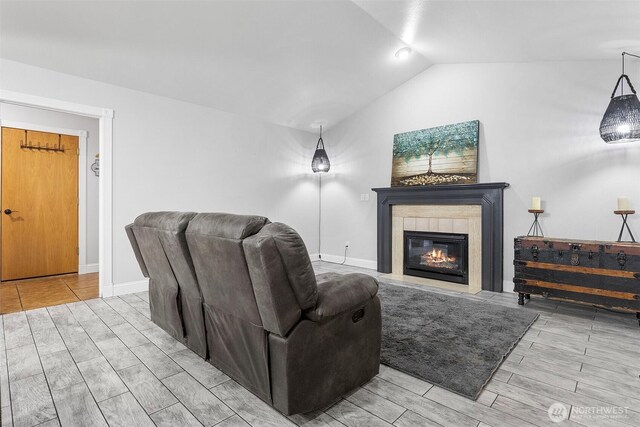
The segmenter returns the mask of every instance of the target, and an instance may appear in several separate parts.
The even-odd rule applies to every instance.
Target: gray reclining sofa
[[[315,276],[304,242],[294,230],[282,223],[272,223],[265,217],[212,213],[157,212],[140,215],[126,230],[143,273],[151,281],[149,289],[152,321],[266,402],[287,415],[321,409],[375,376],[379,370],[381,322],[377,280],[365,274],[324,274]]]

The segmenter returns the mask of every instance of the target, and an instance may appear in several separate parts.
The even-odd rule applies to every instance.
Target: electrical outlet
[[[345,244],[345,248],[346,246],[348,248],[350,245],[349,241],[348,240]]]

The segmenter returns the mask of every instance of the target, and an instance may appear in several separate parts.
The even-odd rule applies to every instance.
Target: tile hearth
[[[640,331],[634,317],[536,298],[520,309],[540,311],[541,316],[497,372],[477,401],[472,401],[384,366],[377,377],[324,411],[290,417],[284,417],[162,331],[149,320],[148,293],[83,301],[0,316],[0,383],[2,426],[61,425],[103,425],[174,426],[178,425],[255,426],[391,426],[514,426],[551,425],[546,411],[552,403],[560,402],[572,409],[569,425],[640,425],[640,387],[637,376],[640,365],[640,351],[637,347]],[[427,292],[437,292],[517,308],[515,294],[483,291],[473,295],[397,282],[401,286],[415,287]],[[615,420],[586,418],[577,408],[594,407],[629,407],[626,414]],[[315,272],[358,272],[380,277],[375,271],[314,261]]]

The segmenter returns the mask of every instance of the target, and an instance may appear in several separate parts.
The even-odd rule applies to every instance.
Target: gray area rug
[[[475,400],[505,358],[537,318],[538,313],[453,296],[385,283],[381,279],[379,291],[382,307],[382,340],[381,363],[456,393]]]

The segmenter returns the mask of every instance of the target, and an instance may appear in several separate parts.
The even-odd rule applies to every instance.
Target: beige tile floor
[[[13,281],[9,281],[0,283],[0,314],[4,314],[73,302],[95,298],[99,296],[98,279],[98,273],[91,273],[87,274],[71,274]]]

